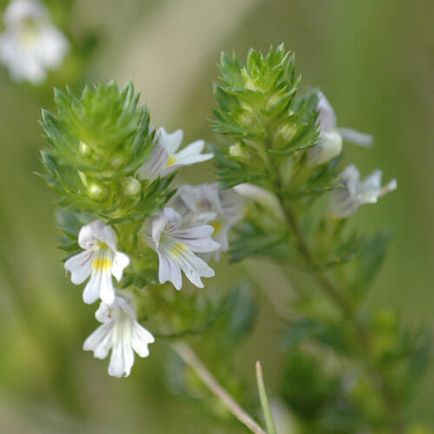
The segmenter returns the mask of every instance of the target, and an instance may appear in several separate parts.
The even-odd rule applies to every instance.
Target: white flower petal
[[[84,303],[89,304],[93,304],[99,297],[103,301],[109,305],[113,303],[115,295],[115,291],[113,286],[111,274],[110,270],[98,270],[93,272],[90,279],[85,288],[83,292],[83,299]]]
[[[115,252],[114,256],[113,261],[111,272],[118,282],[122,279],[123,271],[125,268],[129,266],[130,262],[130,258],[126,254],[119,252]]]
[[[112,342],[112,328],[110,324],[103,324],[96,329],[85,341],[83,345],[83,350],[88,351],[93,351],[94,357],[100,359],[104,359],[108,354],[110,350]]]
[[[350,165],[342,172],[341,177],[345,184],[347,189],[349,192],[351,196],[353,196],[357,195],[357,193],[360,183],[360,174],[357,168],[353,165]]]
[[[221,251],[225,252],[228,250],[229,246],[228,237],[229,231],[231,226],[228,224],[224,224],[221,228],[214,236],[217,242],[219,243]]]
[[[176,261],[179,265],[186,276],[194,285],[200,288],[205,287],[201,280],[201,277],[213,277],[215,274],[213,269],[203,260],[190,251],[183,251],[183,253],[176,257]]]
[[[165,128],[162,127],[158,129],[157,134],[158,142],[165,148],[169,155],[176,153],[180,146],[183,140],[183,131],[180,129],[172,133],[168,133]]]
[[[174,160],[174,165],[190,165],[209,160],[213,158],[214,154],[201,154],[204,147],[204,142],[200,140],[193,143],[184,148],[183,150],[173,156]]]
[[[360,202],[354,199],[345,188],[340,188],[340,189],[333,191],[331,198],[330,205],[331,212],[335,217],[344,218],[348,217],[355,213],[360,206]]]
[[[109,375],[117,377],[126,377],[130,375],[132,367],[134,363],[134,353],[132,348],[129,342],[123,339],[119,342],[113,346],[109,365],[108,370]]]
[[[65,269],[71,273],[71,280],[73,284],[77,285],[82,283],[90,276],[92,269],[92,264],[93,252],[86,250],[70,258],[66,261],[64,265]]]
[[[338,128],[338,131],[342,138],[347,141],[363,147],[371,147],[373,143],[374,139],[372,135],[367,133],[363,133],[349,128]]]
[[[154,342],[154,338],[151,333],[139,324],[136,319],[136,312],[131,300],[121,295],[117,295],[115,299],[111,305],[102,302],[95,315],[99,321],[103,322],[103,325],[97,328],[86,340],[83,346],[84,350],[91,350],[96,358],[105,358],[111,349],[111,355],[108,370],[110,375],[118,377],[128,376],[134,363],[134,350],[141,357],[145,357],[149,355],[148,345]]]
[[[180,267],[172,258],[165,254],[158,252],[159,260],[159,282],[163,284],[164,283],[170,281],[178,291],[182,288],[182,279]]]
[[[144,179],[153,180],[160,176],[163,176],[163,170],[167,167],[167,163],[169,156],[168,152],[166,150],[160,143],[156,143],[152,152],[149,160],[145,161],[145,162],[139,171],[140,177]]]
[[[5,23],[8,27],[12,27],[20,25],[23,23],[23,20],[31,18],[34,19],[45,19],[47,15],[46,9],[38,1],[32,0],[14,0],[10,2],[10,3],[5,12],[4,17]]]
[[[376,170],[370,175],[361,183],[359,196],[361,202],[366,203],[376,203],[382,192],[381,185],[382,172],[380,170]]]
[[[330,207],[331,214],[339,218],[346,218],[352,215],[361,205],[371,203],[376,203],[380,197],[397,188],[397,183],[395,179],[389,182],[385,187],[381,187],[381,180],[382,174],[380,170],[375,171],[364,180],[360,182],[360,175],[358,170],[354,165],[350,165],[342,172],[341,177],[343,182],[343,186],[332,192],[331,196]]]
[[[343,143],[341,135],[335,131],[321,133],[320,142],[308,151],[308,165],[311,167],[315,167],[324,164],[337,157],[341,152]]]
[[[148,345],[154,342],[155,340],[152,334],[147,330],[139,324],[135,324],[133,329],[132,346],[134,350],[139,356],[143,358],[149,356],[149,349]]]
[[[335,129],[337,124],[336,115],[331,105],[323,93],[319,91],[318,94],[318,102],[317,106],[318,114],[318,120],[321,132],[329,132]]]
[[[391,192],[397,189],[398,185],[398,183],[396,179],[392,179],[385,187],[383,187],[382,195],[386,194],[387,193]]]
[[[46,8],[39,1],[19,0],[12,0],[4,13],[5,29],[0,38],[0,59],[9,70],[11,77],[17,81],[25,80],[38,85],[45,80],[47,70],[58,68],[70,47],[65,37],[50,21]]]
[[[195,252],[211,252],[216,250],[221,246],[217,242],[212,239],[211,236],[214,231],[214,227],[207,225],[194,227],[189,229],[177,230],[173,232],[173,236],[180,242],[186,245]]]
[[[35,53],[43,64],[49,69],[55,69],[59,67],[64,57],[67,53],[69,48],[68,42],[64,36],[59,30],[52,26],[47,26],[40,30],[39,39],[39,45],[37,50]]]

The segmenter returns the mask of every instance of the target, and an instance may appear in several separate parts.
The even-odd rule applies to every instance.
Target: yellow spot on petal
[[[181,257],[188,249],[188,248],[185,244],[181,243],[177,243],[172,246],[169,248],[171,255],[177,258]]]
[[[38,35],[37,26],[33,19],[29,18],[24,21],[22,26],[21,31],[20,37],[22,41],[26,46],[31,47],[35,45],[36,44]]]
[[[175,157],[173,156],[169,156],[166,165],[167,163],[167,167],[171,167],[175,165],[177,162]]]
[[[92,262],[92,268],[95,270],[103,271],[110,270],[112,267],[112,260],[108,258],[95,258]]]
[[[220,220],[215,220],[211,222],[210,221],[210,225],[214,228],[214,235],[218,234],[221,230],[222,230],[223,226]]]

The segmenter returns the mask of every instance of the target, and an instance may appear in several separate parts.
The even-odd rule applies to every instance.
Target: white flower
[[[171,208],[164,208],[162,212],[151,220],[150,232],[150,240],[159,257],[159,282],[164,283],[168,281],[172,282],[176,289],[180,290],[182,286],[182,282],[181,269],[187,278],[197,287],[204,288],[201,277],[213,277],[215,273],[207,264],[204,260],[197,256],[195,253],[206,253],[214,251],[219,248],[219,244],[210,237],[214,230],[212,226],[204,225],[188,228],[181,228],[181,216]]]
[[[69,48],[68,42],[65,37],[50,21],[46,8],[38,0],[13,0],[7,8],[4,15],[5,30],[0,36],[0,60],[9,70],[11,77],[17,81],[28,81],[34,84],[39,84],[45,80],[47,71],[58,68]]]
[[[235,224],[239,222],[243,215],[244,209],[242,198],[234,191],[229,189],[225,190],[220,189],[217,183],[211,184],[203,184],[196,186],[184,185],[179,188],[172,202],[173,207],[181,214],[183,222],[187,223],[191,226],[201,224],[210,224],[214,229],[213,238],[217,240],[221,247],[214,253],[218,256],[219,251],[228,251],[228,235],[229,231]]]
[[[162,177],[168,175],[181,166],[190,165],[206,161],[212,158],[214,154],[201,154],[206,144],[203,140],[196,141],[188,145],[180,151],[177,152],[181,145],[183,138],[183,130],[178,130],[170,134],[163,128],[159,128],[156,133],[156,144],[149,161],[144,164],[140,171],[141,176],[146,179],[154,179],[159,176]]]
[[[82,227],[79,234],[78,242],[80,246],[84,251],[68,259],[65,263],[65,267],[71,274],[71,282],[77,285],[83,283],[90,275],[90,278],[83,292],[83,301],[89,304],[93,303],[99,298],[107,304],[113,303],[115,296],[115,291],[113,286],[112,275],[120,282],[124,270],[129,265],[130,260],[127,255],[116,250],[116,236],[112,228],[106,225],[101,220],[97,220]]]
[[[308,151],[308,162],[309,166],[314,167],[325,163],[336,157],[342,152],[343,139],[362,146],[370,146],[374,140],[371,135],[363,133],[347,128],[337,128],[337,122],[336,115],[328,100],[322,92],[318,92],[318,103],[317,107],[318,113],[318,119],[320,134],[320,142]]]
[[[100,359],[105,359],[111,349],[111,356],[108,371],[109,375],[117,377],[125,377],[129,375],[134,362],[134,351],[142,358],[149,356],[148,345],[154,342],[154,338],[152,334],[138,323],[135,310],[131,302],[123,296],[117,295],[114,301],[111,305],[102,302],[95,315],[98,321],[102,323],[86,340],[83,345],[84,351],[93,351],[94,357]]]
[[[342,172],[341,177],[343,187],[333,191],[332,193],[330,207],[331,212],[335,217],[344,218],[351,216],[362,204],[372,203],[376,203],[381,197],[397,188],[397,183],[396,179],[391,180],[386,186],[382,187],[381,184],[382,171],[376,170],[363,181],[360,180],[360,174],[358,170],[354,165],[350,165]]]

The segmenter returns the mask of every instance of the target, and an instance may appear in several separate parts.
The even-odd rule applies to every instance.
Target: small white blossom
[[[215,274],[213,270],[205,261],[194,253],[207,253],[215,251],[219,248],[219,244],[210,237],[214,230],[212,226],[204,225],[186,228],[181,228],[182,219],[180,215],[171,208],[164,208],[162,212],[151,220],[150,235],[150,240],[159,257],[159,282],[164,283],[170,281],[178,291],[182,288],[182,282],[181,269],[191,283],[200,288],[205,287],[201,280],[202,277],[213,277]]]
[[[361,205],[369,203],[376,203],[381,197],[397,188],[397,183],[396,179],[391,180],[386,186],[382,187],[381,184],[382,171],[376,170],[362,181],[360,179],[360,174],[358,170],[354,165],[350,165],[341,174],[342,187],[333,191],[331,198],[330,209],[333,216],[340,218],[345,218],[351,216]]]
[[[206,161],[212,158],[214,154],[201,154],[206,144],[203,140],[196,141],[188,145],[178,152],[183,140],[183,130],[178,130],[172,133],[168,133],[164,128],[159,128],[156,133],[156,141],[154,150],[149,161],[145,163],[140,172],[142,177],[146,179],[154,179],[159,176],[162,177],[168,175],[181,166],[186,166]]]
[[[308,151],[308,162],[309,166],[314,167],[325,163],[336,157],[341,153],[344,140],[363,146],[368,146],[372,144],[373,140],[371,135],[346,128],[337,128],[337,122],[336,115],[328,100],[322,92],[318,92],[318,103],[317,107],[318,113],[318,119],[320,134],[320,142]]]
[[[209,224],[214,228],[213,238],[220,244],[220,248],[214,253],[218,256],[219,251],[228,251],[228,234],[231,228],[240,221],[244,212],[244,204],[242,198],[233,190],[226,190],[220,189],[217,183],[211,184],[203,184],[196,186],[186,185],[180,186],[172,202],[172,206],[181,214],[183,222],[190,225]]]
[[[83,301],[89,304],[93,303],[99,298],[107,304],[113,303],[115,296],[115,291],[112,280],[112,275],[120,282],[124,269],[129,265],[130,261],[129,257],[125,254],[117,251],[117,245],[116,236],[112,228],[99,220],[95,221],[82,227],[79,234],[78,241],[80,246],[84,251],[68,259],[65,263],[65,269],[71,273],[71,282],[77,285],[83,283],[90,275],[90,278],[83,292]]]
[[[117,377],[124,377],[129,376],[132,367],[134,363],[134,351],[142,358],[148,357],[149,353],[148,345],[154,342],[154,338],[152,334],[138,323],[135,310],[131,302],[123,296],[117,295],[114,301],[111,305],[102,302],[95,315],[97,320],[102,323],[86,340],[83,345],[84,351],[93,351],[94,357],[100,359],[105,359],[111,349],[111,356],[108,371],[109,375]]]
[[[45,80],[47,71],[55,69],[59,67],[69,48],[68,42],[63,34],[50,21],[46,8],[38,0],[13,0],[7,8],[4,15],[5,30],[0,36],[0,60],[8,69],[12,78],[17,81],[28,81],[34,84],[39,84]]]

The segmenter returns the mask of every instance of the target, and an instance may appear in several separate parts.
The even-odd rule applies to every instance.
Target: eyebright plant
[[[137,307],[145,296],[152,297],[153,288],[159,288],[163,295],[166,281],[179,291],[187,281],[200,288],[204,286],[202,278],[214,277],[214,270],[208,263],[211,258],[209,254],[228,249],[227,236],[228,230],[239,218],[240,201],[231,204],[228,195],[238,195],[234,192],[221,192],[217,185],[191,186],[180,187],[179,194],[171,183],[178,168],[209,160],[214,155],[203,153],[205,144],[201,139],[180,149],[184,133],[180,130],[170,134],[163,128],[156,129],[150,126],[150,117],[147,109],[139,104],[139,96],[130,83],[121,89],[114,83],[88,85],[78,97],[69,90],[55,90],[55,112],[42,111],[42,125],[51,147],[42,152],[42,161],[45,171],[42,176],[58,195],[58,226],[62,233],[61,246],[69,255],[64,263],[74,285],[84,285],[83,302],[90,304],[102,301],[95,317],[104,324],[85,341],[84,349],[93,351],[96,358],[105,358],[111,349],[109,375],[126,376],[130,374],[135,352],[142,357],[149,356],[148,345],[154,341],[152,334],[138,323],[139,314],[147,317],[149,307],[138,312]]]
[[[97,359],[110,356],[109,375],[129,376],[135,356],[146,357],[155,338],[174,338],[173,349],[229,411],[254,434],[277,434],[259,363],[257,367],[258,390],[266,429],[262,428],[231,395],[253,408],[231,362],[237,346],[251,329],[256,309],[250,293],[245,287],[227,294],[180,290],[189,284],[202,289],[214,275],[213,262],[227,252],[233,263],[257,256],[274,261],[291,279],[298,296],[282,316],[283,365],[275,401],[293,416],[295,433],[350,433],[401,434],[415,432],[407,409],[413,386],[428,359],[427,333],[408,329],[402,325],[396,312],[389,308],[367,309],[367,290],[376,276],[385,255],[387,237],[382,233],[362,238],[349,221],[362,205],[375,203],[398,186],[395,179],[383,186],[379,169],[363,180],[356,166],[344,162],[345,141],[368,147],[372,142],[371,135],[338,126],[336,115],[323,93],[316,89],[301,89],[293,55],[280,46],[265,54],[251,49],[244,64],[234,56],[222,55],[215,90],[216,106],[211,126],[222,140],[207,153],[202,139],[182,147],[183,131],[170,133],[151,124],[150,116],[131,83],[120,89],[115,83],[87,85],[79,97],[69,90],[54,90],[55,112],[42,111],[42,127],[51,146],[42,152],[43,177],[59,198],[57,216],[66,268],[73,284],[84,286],[83,299],[86,303],[102,302],[95,316],[101,324],[83,344]],[[214,158],[219,184],[175,185],[175,174],[187,166]],[[181,337],[207,335],[201,347],[222,377],[219,382]],[[173,383],[182,391],[196,396],[200,387],[176,368]],[[223,414],[210,401],[209,410],[216,416]]]
[[[387,237],[382,232],[368,237],[361,237],[350,223],[350,219],[362,205],[376,203],[381,197],[397,188],[396,179],[382,187],[382,173],[379,169],[363,180],[354,164],[346,165],[344,157],[345,141],[368,147],[373,141],[370,135],[346,128],[338,128],[334,110],[322,92],[315,89],[301,89],[300,77],[296,74],[294,56],[280,45],[265,54],[251,49],[244,64],[235,56],[221,55],[220,74],[215,87],[216,106],[211,126],[223,141],[215,149],[219,182],[226,188],[232,187],[249,201],[245,217],[236,228],[237,238],[231,244],[229,253],[234,262],[251,257],[269,258],[281,266],[291,279],[296,292],[296,299],[288,308],[284,320],[286,327],[282,343],[285,349],[285,361],[280,381],[280,398],[295,419],[297,433],[412,433],[412,423],[407,410],[414,384],[427,360],[428,342],[426,331],[407,330],[399,321],[399,316],[392,308],[368,309],[366,305],[367,289],[374,279],[385,255]]]

